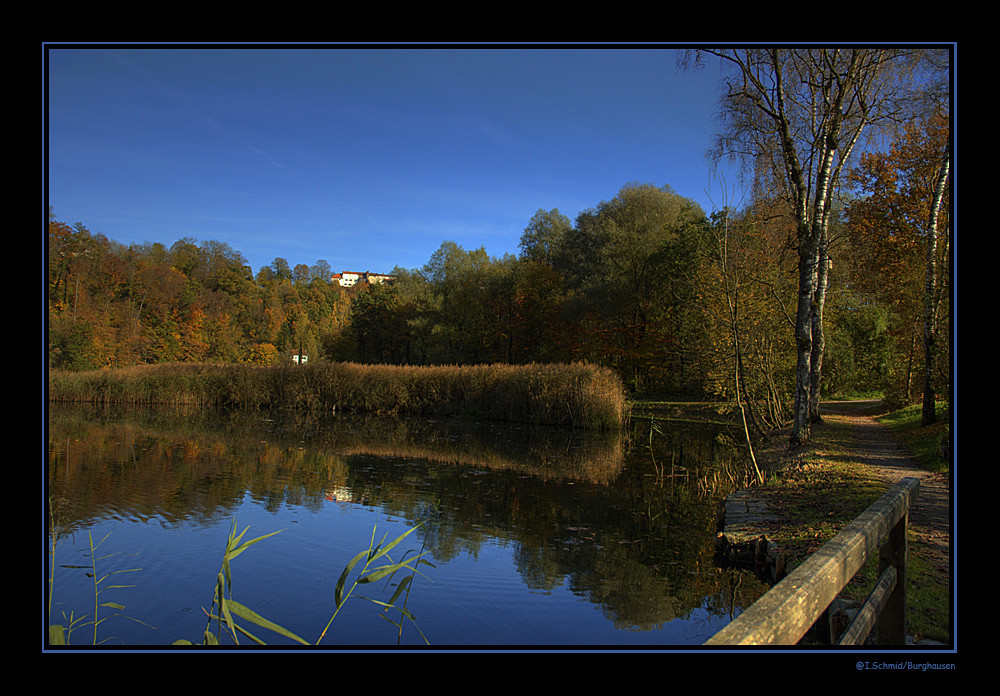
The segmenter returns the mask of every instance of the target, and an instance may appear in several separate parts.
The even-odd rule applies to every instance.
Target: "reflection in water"
[[[190,537],[190,528],[224,526],[249,502],[276,516],[291,510],[372,510],[411,523],[428,519],[420,540],[433,555],[435,580],[450,588],[452,570],[470,574],[467,585],[487,588],[496,574],[482,560],[507,547],[514,572],[535,603],[568,591],[599,609],[615,640],[627,643],[638,633],[653,644],[700,643],[763,590],[754,580],[712,567],[716,501],[699,486],[707,471],[729,461],[735,453],[717,434],[667,428],[651,452],[646,434],[585,432],[562,429],[441,420],[330,416],[322,418],[302,413],[249,412],[236,414],[172,411],[120,412],[59,407],[49,411],[48,491],[61,535],[82,531],[105,520],[156,525]],[[591,643],[595,629],[573,632],[574,615],[564,613],[565,634],[525,634],[523,628],[491,626],[488,643],[519,644],[552,641]],[[477,642],[442,624],[462,606],[453,594],[426,623],[442,627],[431,643]],[[265,542],[253,550],[265,567],[276,566]],[[508,614],[534,610],[521,604],[501,611],[494,621],[502,624]],[[465,570],[464,559],[481,560],[482,569]],[[176,598],[177,607],[192,600]],[[676,626],[687,625],[680,638]]]

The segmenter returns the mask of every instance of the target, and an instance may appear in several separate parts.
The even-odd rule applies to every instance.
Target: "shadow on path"
[[[877,421],[873,416],[885,411],[880,401],[858,401],[854,402],[824,402],[821,406],[821,415],[828,425],[850,428],[852,437],[849,452],[851,458],[872,467],[877,475],[889,486],[907,476],[920,479],[920,492],[911,509],[909,523],[915,535],[936,558],[935,563],[948,564],[950,557],[950,538],[952,515],[949,475],[923,469],[891,430]]]

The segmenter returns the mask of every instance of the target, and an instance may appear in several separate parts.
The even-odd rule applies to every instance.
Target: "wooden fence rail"
[[[861,644],[874,626],[878,627],[877,641],[881,645],[905,645],[906,572],[907,554],[906,532],[909,508],[919,492],[919,479],[908,477],[899,482],[856,519],[725,627],[708,640],[705,645],[795,645],[824,613],[844,587],[877,549],[880,555],[879,580],[853,622],[842,635],[839,644]]]

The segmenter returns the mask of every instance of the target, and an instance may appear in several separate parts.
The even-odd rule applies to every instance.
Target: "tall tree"
[[[911,352],[915,351],[919,334],[923,337],[924,371],[922,418],[925,425],[935,422],[935,378],[938,353],[940,307],[947,278],[940,270],[949,252],[948,182],[950,167],[950,121],[943,112],[926,118],[909,122],[886,152],[866,154],[852,174],[863,196],[850,206],[851,232],[864,256],[857,280],[858,286],[867,289],[875,288],[895,305],[897,320],[905,323]],[[897,389],[901,402],[908,402],[911,370],[907,369]],[[923,265],[923,276],[919,281],[915,272]]]
[[[570,220],[556,209],[546,211],[540,208],[530,220],[519,241],[520,257],[523,260],[551,264],[557,248],[561,245],[564,238],[572,228],[572,224]]]
[[[577,258],[580,262],[566,267],[570,284],[578,283],[578,299],[588,317],[585,323],[593,328],[593,345],[600,347],[603,360],[617,369],[635,389],[650,387],[650,370],[664,361],[666,347],[677,330],[676,321],[686,286],[686,275],[692,269],[705,220],[705,214],[696,203],[677,194],[668,186],[631,183],[623,186],[614,198],[579,216],[576,231],[565,236],[563,245],[556,257]]]
[[[291,268],[288,261],[282,257],[276,257],[270,266],[270,268],[276,280],[280,282],[284,280],[291,280],[293,276]]]
[[[309,268],[311,280],[321,280],[327,282],[331,281],[332,269],[328,261],[321,259]]]
[[[710,50],[704,52],[719,57],[727,69],[721,102],[722,129],[713,154],[743,159],[761,185],[778,184],[795,214],[798,257],[798,287],[795,329],[797,360],[794,416],[790,439],[792,447],[809,440],[811,422],[817,418],[823,354],[823,315],[829,266],[828,227],[841,172],[867,128],[899,116],[907,101],[911,86],[904,78],[913,55],[904,49],[862,48],[789,49],[765,48]]]
[[[495,324],[491,321],[486,304],[486,288],[489,278],[489,268],[493,262],[484,248],[468,251],[453,241],[442,242],[421,271],[429,286],[433,300],[430,314],[435,325],[432,330],[442,344],[437,348],[438,360],[461,363],[477,363],[484,357],[484,350],[495,334]]]
[[[744,400],[745,388],[742,384],[743,371],[743,354],[741,344],[740,319],[740,296],[743,283],[742,272],[739,259],[742,255],[730,232],[729,210],[725,208],[712,216],[712,229],[715,240],[715,252],[723,293],[728,311],[729,328],[733,351],[733,393],[741,416],[746,444],[759,484],[763,484],[763,477],[758,466],[753,447]]]
[[[932,160],[933,172],[931,182],[933,186],[930,197],[930,203],[927,221],[927,265],[925,291],[924,338],[925,356],[925,378],[922,407],[922,424],[926,426],[936,422],[935,403],[935,393],[933,379],[933,366],[937,357],[936,353],[938,333],[937,328],[937,318],[940,301],[939,290],[939,269],[937,261],[938,247],[938,231],[950,168],[950,145],[938,150],[938,156]]]

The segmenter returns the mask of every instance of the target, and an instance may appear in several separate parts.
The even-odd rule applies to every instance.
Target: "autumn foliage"
[[[123,246],[85,228],[53,220],[49,224],[48,303],[48,362],[51,369],[77,371],[172,363],[209,363],[275,366],[287,364],[301,352],[311,361],[425,365],[527,364],[588,362],[617,371],[630,390],[703,394],[705,372],[699,338],[702,316],[694,294],[706,218],[697,206],[666,188],[629,184],[613,199],[581,214],[576,226],[564,219],[547,228],[548,238],[526,236],[522,256],[489,257],[485,249],[468,250],[446,241],[421,270],[392,269],[395,282],[347,287],[331,282],[329,264],[291,266],[280,257],[254,275],[242,255],[222,243],[182,239],[168,248],[160,244]],[[540,212],[538,228],[559,217],[558,211]]]
[[[929,367],[930,378],[941,394],[948,391],[951,379],[950,364],[948,360],[952,293],[950,215],[951,204],[948,187],[940,211],[934,259],[928,259],[928,221],[942,153],[947,152],[950,141],[950,123],[944,115],[938,114],[928,118],[907,123],[887,151],[867,154],[853,173],[853,182],[863,195],[850,205],[848,230],[852,264],[849,282],[858,300],[859,309],[856,313],[879,314],[884,359],[882,369],[887,398],[895,405],[907,404],[919,393],[926,366],[921,352],[928,319],[924,309],[931,298],[939,310],[934,313],[932,329],[941,342]],[[930,299],[925,290],[930,263],[936,267],[939,280]]]
[[[446,240],[421,269],[392,268],[393,282],[343,287],[332,281],[328,262],[292,266],[281,257],[254,273],[241,254],[223,243],[181,239],[168,248],[161,244],[123,245],[85,228],[51,219],[48,226],[47,317],[50,386],[70,395],[85,383],[107,395],[124,388],[137,401],[164,398],[249,405],[275,402],[279,383],[286,402],[345,408],[333,394],[361,375],[382,386],[364,395],[376,409],[426,409],[433,400],[433,373],[377,367],[488,366],[483,375],[502,374],[498,366],[533,366],[526,372],[503,372],[530,411],[534,389],[549,389],[547,364],[606,370],[629,395],[735,399],[747,401],[754,424],[763,430],[786,422],[794,372],[794,227],[788,207],[779,200],[759,199],[739,211],[717,211],[711,217],[667,187],[631,183],[572,222],[555,210],[539,210],[521,237],[521,255],[497,257]],[[920,234],[895,222],[900,192],[877,183],[895,176],[892,162],[872,157],[860,173],[869,196],[851,206],[850,217],[838,218],[828,328],[827,385],[840,391],[881,388],[902,362],[881,360],[887,350],[910,351],[919,319]],[[104,382],[110,369],[119,377],[134,369],[143,378]],[[282,378],[265,389],[260,375]],[[396,400],[378,400],[392,389],[399,389]],[[300,354],[308,359],[306,371],[296,364]],[[421,387],[408,387],[419,373]]]

